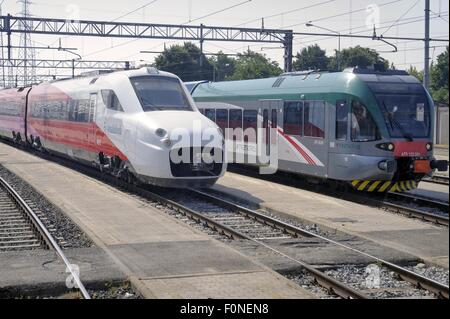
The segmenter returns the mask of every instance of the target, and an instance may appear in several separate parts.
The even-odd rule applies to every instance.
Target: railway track
[[[0,252],[11,251],[17,251],[35,249],[45,249],[47,246],[40,233],[37,231],[35,226],[32,221],[17,202],[11,196],[2,179],[0,179]]]
[[[380,208],[400,214],[410,218],[414,218],[444,226],[449,226],[449,217],[448,215],[449,207],[448,203],[411,195],[407,195],[402,193],[390,193],[386,196],[373,194],[369,196],[363,196],[352,191],[346,191],[335,189],[331,189],[322,185],[310,184],[306,180],[298,179],[294,176],[289,174],[279,174],[269,177],[257,175],[254,170],[238,166],[232,166],[232,172],[239,174],[244,175],[274,183],[290,186],[334,197],[337,197],[365,205],[369,205]],[[430,212],[429,208],[435,209],[435,212]],[[410,206],[414,203],[415,207]]]
[[[447,203],[414,195],[401,193],[389,193],[385,199],[381,201],[381,205],[396,212],[406,216],[434,223],[445,226],[449,226],[449,203]],[[435,212],[429,212],[430,208],[435,210]],[[411,207],[411,204],[413,204],[418,207]]]
[[[424,181],[424,182],[448,186],[449,184],[449,177],[438,175],[436,175],[431,178],[422,180]]]
[[[63,158],[57,157],[56,161],[64,165],[119,188],[133,195],[162,205],[185,216],[193,221],[233,240],[245,240],[252,241],[296,263],[313,276],[318,284],[342,298],[366,299],[367,295],[327,275],[322,271],[308,264],[287,255],[265,242],[270,239],[280,239],[300,237],[306,237],[315,238],[365,257],[377,264],[384,267],[415,287],[419,287],[432,293],[440,298],[449,299],[449,286],[443,284],[382,259],[310,231],[281,221],[256,211],[244,207],[204,192],[190,190],[191,195],[201,199],[205,203],[216,205],[214,209],[207,208],[205,213],[165,197],[153,189],[148,189],[123,181],[94,169]],[[38,154],[42,158],[55,161],[54,156]],[[220,211],[224,208],[227,212]]]
[[[0,176],[0,252],[15,250],[38,249],[52,249],[64,263],[74,280],[84,299],[90,299],[90,296],[80,279],[77,273],[57,242],[36,213],[9,183]]]
[[[449,299],[449,287],[413,272],[407,269],[394,264],[371,255],[353,248],[349,246],[330,239],[323,236],[299,227],[291,225],[268,216],[254,210],[249,209],[218,197],[204,192],[196,191],[192,190],[193,194],[202,198],[205,200],[226,208],[238,213],[242,216],[281,231],[283,234],[295,237],[299,237],[303,236],[310,237],[322,240],[330,244],[346,249],[370,259],[375,263],[383,266],[395,273],[401,278],[415,286],[420,287],[429,291],[442,298]],[[267,246],[267,245],[249,236],[248,240],[256,241],[260,244]]]

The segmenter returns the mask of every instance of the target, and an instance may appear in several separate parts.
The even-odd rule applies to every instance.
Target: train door
[[[96,144],[96,122],[95,124],[96,117],[96,113],[98,98],[98,94],[96,93],[92,93],[91,95],[90,93],[89,114],[88,120],[89,124],[89,144],[93,145]]]
[[[261,150],[265,156],[264,156],[266,160],[261,163],[267,162],[268,157],[274,158],[272,152],[276,152],[276,158],[278,158],[278,137],[277,130],[279,126],[279,119],[281,119],[281,111],[283,103],[283,100],[261,100],[260,103],[258,128],[262,129],[260,134],[258,136],[258,142],[262,146]]]

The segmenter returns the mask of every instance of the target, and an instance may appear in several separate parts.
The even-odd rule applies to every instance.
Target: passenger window
[[[241,129],[243,128],[242,121],[243,120],[242,111],[240,110],[230,110],[230,128],[235,129]]]
[[[258,117],[258,112],[255,110],[248,110],[244,111],[244,118],[243,122],[244,126],[244,133],[248,133],[244,135],[244,142],[256,143],[257,139]],[[245,131],[249,129],[249,131]]]
[[[205,112],[205,116],[210,119],[210,120],[214,122],[216,121],[216,117],[215,110],[213,109],[206,109]]]
[[[102,90],[102,97],[103,101],[107,108],[111,110],[120,112],[124,112],[123,108],[118,98],[114,92],[115,91],[109,90]]]
[[[336,106],[336,140],[340,140],[344,141],[347,140],[348,119],[349,111],[348,105],[347,101],[341,100],[342,101],[337,101]]]
[[[304,136],[307,137],[321,138],[325,138],[325,102],[315,101],[313,102],[305,102],[304,107]]]
[[[216,123],[225,133],[226,128],[228,128],[228,110],[224,109],[221,109],[216,111]]]
[[[378,128],[369,111],[366,106],[359,102],[354,100],[352,103],[352,120],[351,129],[352,141],[357,142],[365,142],[380,140],[380,136]]]
[[[303,102],[286,102],[284,106],[284,133],[288,135],[292,135],[301,136],[303,135]]]
[[[242,139],[243,118],[243,114],[242,110],[230,110],[229,115],[229,126],[231,130],[237,130],[233,132],[229,132],[232,134],[229,138],[230,140],[233,135],[232,140],[236,141],[241,141]]]

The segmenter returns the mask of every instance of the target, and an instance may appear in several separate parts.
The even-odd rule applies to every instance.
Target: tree
[[[234,74],[236,67],[236,60],[233,58],[231,58],[222,52],[220,51],[216,57],[214,57],[210,58],[210,63],[213,65],[214,69],[214,76],[213,80],[216,81],[224,81],[226,80]]]
[[[423,71],[420,71],[415,67],[411,65],[408,71],[407,71],[410,75],[415,77],[416,78],[423,83],[424,75]]]
[[[298,71],[315,70],[326,70],[330,62],[330,58],[326,57],[326,51],[321,49],[317,44],[315,44],[302,49],[301,52],[297,53],[293,66],[294,70]]]
[[[227,80],[238,80],[257,79],[278,76],[283,72],[278,63],[269,59],[264,55],[249,50],[243,54],[239,54],[236,62],[236,66],[234,74]]]
[[[339,53],[340,59],[341,70],[349,67],[353,67],[366,68],[373,67],[378,70],[383,71],[389,69],[389,62],[380,56],[379,53],[372,49],[368,48],[364,48],[360,46],[356,46],[356,47],[344,49]],[[330,63],[330,69],[338,70],[336,57],[332,57]]]
[[[430,72],[431,79],[430,88],[431,93],[435,101],[449,103],[449,48],[447,45],[446,51],[439,55],[437,59],[437,63],[432,66]]]
[[[184,81],[188,82],[189,81],[212,80],[214,71],[213,67],[210,62],[201,51],[199,47],[189,42],[182,45],[174,45],[167,49],[155,59],[155,65],[158,69],[176,74]],[[203,65],[201,66],[200,60],[203,59]]]

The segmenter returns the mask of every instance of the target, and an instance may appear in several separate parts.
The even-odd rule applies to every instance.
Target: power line
[[[385,31],[384,31],[382,35],[384,35],[386,33],[393,27],[410,12],[416,7],[421,0],[418,0],[399,18]]]
[[[188,21],[184,23],[181,24],[184,24],[191,23],[220,13],[233,9],[237,7],[242,6],[248,3],[254,1],[252,0],[246,0],[246,1],[239,3],[223,9],[213,12],[198,18],[191,20]]]
[[[338,17],[344,16],[355,13],[361,12],[366,10],[366,7],[358,9],[350,11],[349,11],[339,14],[325,17],[311,20],[311,19],[308,20],[301,23],[299,23],[287,26],[286,28],[290,28],[305,24],[310,21],[317,22],[327,20]],[[394,1],[386,2],[379,5],[378,6],[378,7],[382,7],[401,2],[406,1],[404,0],[396,0]]]
[[[154,0],[150,2],[143,5],[138,8],[131,11],[118,17],[111,21],[112,22],[118,21],[118,20],[123,18],[136,12],[146,8],[147,7],[155,3],[160,0]]]
[[[431,10],[429,11],[436,15],[441,19],[447,23],[449,23],[449,20],[448,20],[444,18],[443,17],[441,13],[437,13]]]
[[[206,17],[209,17],[216,14],[220,13],[245,4],[254,0],[247,0],[247,1],[237,4],[233,6],[216,11],[199,18],[183,23],[180,25],[185,25],[188,23],[190,23]],[[89,53],[84,57],[87,57],[92,56],[92,55],[104,52],[110,49],[116,48],[122,46],[141,40],[142,39],[134,39],[129,41],[128,41],[121,44],[115,45],[108,48],[103,49]]]
[[[338,0],[327,0],[329,1],[325,1],[312,5],[295,9],[272,15],[263,17],[263,19],[268,19],[273,18],[279,16],[281,16],[300,11],[305,10],[316,7],[324,5],[332,2],[336,2]],[[251,23],[259,21],[261,21],[261,19],[255,19],[248,21],[235,26],[233,27],[237,27],[245,25]]]

